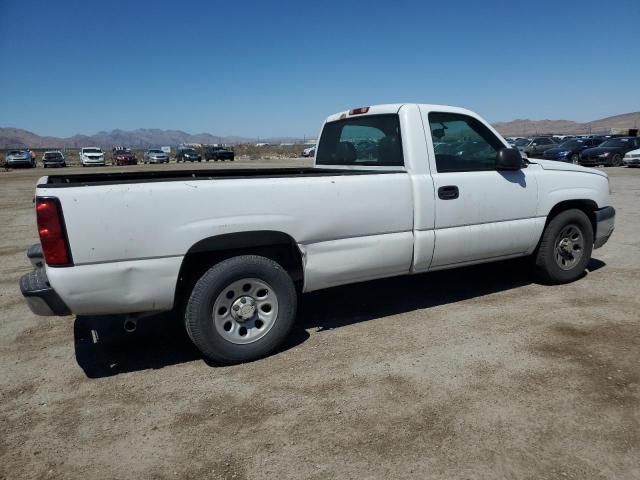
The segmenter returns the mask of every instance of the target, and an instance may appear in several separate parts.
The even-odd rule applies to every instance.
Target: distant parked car
[[[530,142],[530,139],[523,137],[507,137],[506,139],[509,144],[513,147],[516,148],[519,146],[524,146]]]
[[[235,156],[234,152],[231,148],[223,146],[208,146],[205,150],[205,160],[207,161],[212,160],[216,161],[221,160],[229,160],[234,161]]]
[[[623,163],[623,157],[630,151],[640,148],[640,137],[619,137],[608,139],[597,147],[584,150],[580,155],[580,165],[590,165],[621,166]]]
[[[8,151],[5,157],[5,163],[7,167],[16,167],[20,166],[33,168],[36,167],[36,161],[34,156],[27,150],[14,149]]]
[[[184,161],[184,162],[188,161],[192,162],[196,161],[200,162],[202,161],[202,157],[194,148],[190,147],[178,147],[176,151],[176,162]]]
[[[117,146],[112,148],[112,165],[120,166],[127,165],[137,165],[138,161],[134,153],[130,149],[126,147]]]
[[[515,139],[512,145],[514,148],[518,148],[521,152],[522,153],[524,153],[524,147],[530,143],[532,139],[523,137],[518,137],[520,138]]]
[[[551,137],[535,137],[522,149],[526,153],[528,157],[533,158],[540,158],[546,150],[556,147],[558,145],[555,140]]]
[[[554,160],[578,164],[580,159],[580,153],[585,150],[600,145],[603,141],[603,139],[595,138],[591,138],[587,139],[572,139],[565,141],[559,145],[544,151],[543,159]]]
[[[96,147],[83,147],[80,152],[80,160],[83,167],[90,166],[105,166],[106,164],[104,152],[100,148]]]
[[[150,163],[169,163],[169,155],[163,151],[159,149],[150,149],[145,151],[143,157],[143,161],[145,164]]]
[[[314,145],[307,148],[303,149],[302,154],[301,152],[302,157],[314,157],[315,155],[316,149],[316,145]]]
[[[59,151],[45,151],[42,158],[42,163],[44,168],[51,167],[66,167],[66,163],[64,155]]]
[[[635,149],[637,150],[633,150],[626,153],[623,159],[623,162],[626,166],[631,167],[636,167],[640,166],[640,149]]]

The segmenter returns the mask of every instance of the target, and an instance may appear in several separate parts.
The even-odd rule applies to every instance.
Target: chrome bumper
[[[33,271],[22,276],[20,280],[20,289],[31,311],[37,315],[44,316],[63,316],[71,314],[70,310],[49,283],[44,266],[40,245],[34,245],[29,249],[27,254],[33,266],[35,267]]]
[[[594,248],[599,248],[605,244],[613,233],[615,225],[615,209],[612,207],[605,207],[595,211],[596,221],[596,227],[594,243]]]

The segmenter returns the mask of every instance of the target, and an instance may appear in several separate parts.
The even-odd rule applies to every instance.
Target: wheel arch
[[[546,219],[545,228],[546,228],[550,221],[561,212],[571,209],[577,209],[582,211],[586,214],[590,221],[595,235],[596,229],[596,217],[595,212],[598,208],[597,204],[594,200],[588,199],[574,199],[570,200],[566,200],[556,203],[551,209]]]
[[[174,305],[178,306],[183,302],[197,280],[212,266],[228,258],[250,254],[263,256],[277,262],[287,271],[298,288],[301,289],[304,279],[304,256],[297,243],[289,234],[280,231],[262,230],[257,230],[217,235],[205,238],[192,245],[184,256],[180,269],[175,292]]]

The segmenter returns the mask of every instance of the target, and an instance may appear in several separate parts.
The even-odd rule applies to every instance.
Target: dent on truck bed
[[[82,265],[73,266],[73,275],[69,275],[66,268],[47,268],[48,280],[74,314],[109,314],[164,310],[170,310],[173,306],[174,292],[182,259],[182,255],[173,257]]]

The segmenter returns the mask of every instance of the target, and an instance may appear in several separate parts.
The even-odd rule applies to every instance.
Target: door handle
[[[457,186],[450,185],[452,186],[443,186],[438,189],[438,196],[440,199],[447,200],[457,199],[459,196],[459,190]]]

